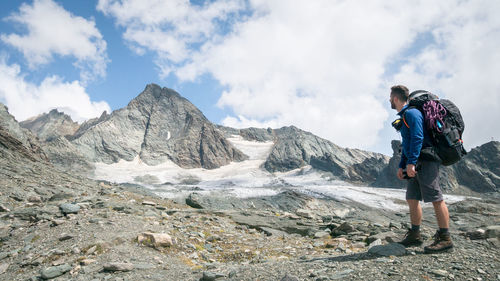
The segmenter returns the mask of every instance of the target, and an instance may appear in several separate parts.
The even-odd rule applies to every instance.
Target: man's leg
[[[438,201],[432,202],[433,204],[439,229],[435,235],[435,241],[431,245],[424,247],[424,253],[435,253],[449,250],[449,249],[453,248],[453,245],[449,231],[448,232],[449,226],[449,214],[448,209],[443,199]]]
[[[423,241],[420,234],[420,227],[422,220],[422,209],[420,205],[419,200],[413,199],[407,199],[408,204],[410,212],[410,218],[412,226],[405,236],[403,240],[398,242],[406,247],[413,246],[417,246],[422,245]]]
[[[449,227],[449,214],[448,209],[444,200],[440,200],[442,201],[433,202],[434,209],[438,225],[440,229],[448,229]]]
[[[408,199],[407,202],[409,207],[411,224],[420,226],[422,221],[422,209],[420,204],[418,200],[410,199]]]

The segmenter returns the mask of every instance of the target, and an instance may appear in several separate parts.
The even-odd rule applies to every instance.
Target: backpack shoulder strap
[[[414,106],[408,106],[410,107],[406,108],[402,115],[402,119],[404,123],[407,128],[410,128],[407,122],[406,121],[405,114],[406,116],[406,111],[412,108],[417,108]]]
[[[405,117],[405,113],[403,113],[403,121],[406,127],[409,128],[410,128],[406,121]]]

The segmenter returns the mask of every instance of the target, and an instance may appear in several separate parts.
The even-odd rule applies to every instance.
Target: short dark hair
[[[392,87],[391,88],[391,95],[395,95],[399,98],[398,99],[404,102],[406,102],[408,99],[409,95],[409,91],[407,87],[402,85],[396,85]]]

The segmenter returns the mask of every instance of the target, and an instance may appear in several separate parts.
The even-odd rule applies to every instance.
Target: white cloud
[[[493,14],[500,9],[498,1],[437,1],[426,0],[406,2],[400,1],[335,1],[327,0],[307,1],[251,0],[222,9],[223,5],[233,2],[217,1],[200,6],[191,5],[188,1],[126,1],[100,0],[98,9],[116,18],[118,24],[126,29],[123,37],[139,51],[154,51],[157,55],[156,62],[164,76],[173,71],[181,81],[194,81],[203,74],[209,74],[225,88],[218,102],[219,106],[233,111],[235,116],[227,116],[222,123],[235,127],[295,125],[344,146],[366,148],[380,147],[380,141],[389,144],[387,130],[382,130],[389,120],[388,97],[390,85],[407,84],[411,89],[424,88],[438,91],[453,99],[462,109],[467,126],[465,139],[476,145],[500,136],[492,134],[491,128],[500,133],[498,125],[500,87],[495,76],[499,71],[499,18]],[[487,104],[479,96],[486,96]]]
[[[5,103],[9,109],[9,111],[18,121],[22,121],[28,118],[51,110],[55,108],[71,116],[73,120],[81,122],[87,119],[100,116],[103,111],[111,112],[109,105],[105,102],[95,102],[91,101],[83,86],[77,81],[69,82],[65,82],[60,78],[56,76],[46,77],[39,86],[26,81],[21,73],[20,66],[15,64],[9,66],[3,57],[0,61],[0,102]]]
[[[500,68],[500,21],[496,12],[500,10],[500,2],[494,1],[465,1],[443,16],[441,24],[432,31],[436,42],[428,46],[417,56],[409,60],[395,76],[395,80],[401,81],[414,89],[421,88],[430,90],[442,97],[451,99],[459,106],[465,122],[464,143],[469,149],[492,139],[500,140],[500,85],[498,75]]]
[[[204,73],[209,73],[227,88],[218,102],[218,106],[231,108],[240,118],[228,117],[223,121],[227,125],[242,127],[259,122],[263,125],[273,124],[280,126],[292,124],[326,138],[344,146],[368,148],[379,140],[378,133],[389,115],[385,107],[388,89],[380,89],[387,61],[415,39],[417,35],[434,22],[439,16],[439,6],[430,1],[412,9],[409,14],[407,4],[397,2],[387,6],[384,1],[371,1],[362,5],[355,1],[293,1],[293,3],[280,1],[250,1],[254,11],[253,17],[236,25],[234,31],[218,42],[207,42],[189,63],[180,68],[176,73],[181,80],[192,80]]]
[[[143,1],[139,0],[99,0],[97,9],[107,15],[116,18],[118,25],[126,27],[123,38],[131,44],[131,49],[142,55],[145,49],[156,53],[156,63],[160,70],[160,77],[166,77],[173,69],[172,65],[179,64],[189,58],[191,51],[191,44],[199,43],[209,39],[216,35],[229,15],[239,10],[244,6],[243,1],[226,0],[208,1],[202,6],[191,4],[189,0],[172,0],[168,1],[160,0]]]
[[[0,37],[4,42],[16,48],[23,53],[29,65],[32,69],[44,64],[50,63],[53,59],[54,55],[73,57],[77,60],[73,64],[81,70],[80,76],[84,83],[99,77],[104,77],[106,73],[106,67],[108,60],[106,52],[106,43],[98,29],[96,28],[94,20],[87,20],[81,17],[73,15],[52,0],[35,0],[32,5],[22,4],[20,8],[19,13],[10,15],[7,20],[19,24],[27,29],[27,33],[22,35],[14,33],[7,35],[3,33]]]

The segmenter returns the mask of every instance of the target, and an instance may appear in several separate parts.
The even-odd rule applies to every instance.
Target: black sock
[[[448,234],[449,230],[448,228],[440,228],[439,231],[441,234]]]
[[[420,231],[420,225],[413,225],[412,223],[411,228],[411,230],[415,232],[416,231]]]

